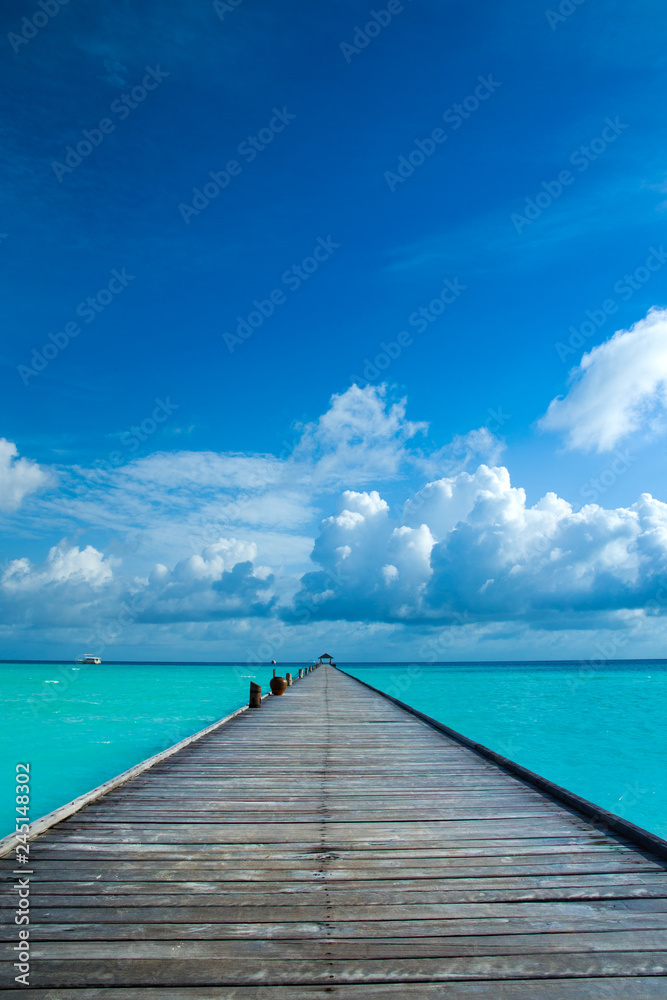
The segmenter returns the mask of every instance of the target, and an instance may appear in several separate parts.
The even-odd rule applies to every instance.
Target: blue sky
[[[304,658],[326,639],[340,658],[492,658],[663,654],[661,585],[667,522],[664,440],[667,317],[666,188],[662,118],[664,7],[644,0],[628,11],[615,2],[441,4],[431,0],[384,4],[211,3],[33,4],[9,1],[2,10],[5,175],[0,216],[5,337],[2,346],[0,633],[5,656],[69,657],[94,644],[109,658]]]

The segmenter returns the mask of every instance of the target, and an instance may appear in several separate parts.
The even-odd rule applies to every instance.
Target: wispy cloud
[[[105,74],[100,78],[113,87],[119,89],[127,85],[127,67],[118,61],[110,58],[104,58],[104,64]]]

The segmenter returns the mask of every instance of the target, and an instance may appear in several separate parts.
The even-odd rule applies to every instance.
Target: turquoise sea
[[[618,661],[601,666],[568,662],[504,664],[390,665],[351,665],[343,669],[469,737],[620,816],[667,839],[667,661]]]
[[[0,704],[3,716],[0,731],[0,837],[15,829],[14,780],[16,763],[31,763],[31,821],[43,815],[232,712],[248,701],[250,680],[257,680],[267,692],[272,669],[232,665],[127,663],[77,666],[71,663],[0,663]]]
[[[573,663],[433,664],[339,664],[342,669],[436,718],[459,731],[602,806],[667,838],[667,739],[665,721],[667,701],[667,661],[623,662],[591,667]],[[0,701],[2,708],[0,742],[0,837],[14,829],[14,765],[30,762],[32,779],[31,819],[35,819],[247,703],[249,680],[255,680],[267,690],[272,668],[205,664],[104,664],[96,666],[44,663],[0,663]]]

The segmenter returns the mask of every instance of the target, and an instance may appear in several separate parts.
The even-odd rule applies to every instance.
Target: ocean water
[[[662,836],[667,837],[667,660],[591,667],[568,663],[532,664],[340,664],[341,668],[580,795]],[[35,819],[246,704],[250,679],[267,689],[272,668],[205,664],[110,664],[77,667],[70,664],[0,664],[0,837],[14,829],[14,780],[16,763],[31,763],[31,819]]]
[[[609,665],[593,666],[570,663],[401,665],[340,664],[341,668],[484,745],[622,817],[667,839],[667,661],[618,661]]]
[[[34,663],[0,663],[0,703],[2,714],[0,729],[0,837],[15,829],[15,764],[30,763],[31,783],[30,820],[34,820],[248,703],[250,679],[259,682],[266,693],[272,672],[270,667],[191,664],[110,664],[78,666],[72,664]]]

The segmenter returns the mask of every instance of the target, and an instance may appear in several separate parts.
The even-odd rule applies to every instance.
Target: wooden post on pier
[[[261,708],[261,693],[262,691],[261,686],[251,681],[250,685],[249,708]]]
[[[292,674],[288,672],[287,672],[285,676],[286,676],[287,685],[289,686],[293,686]]]
[[[302,678],[304,674],[303,673],[303,669],[301,668],[299,668],[298,673],[298,679]]]

